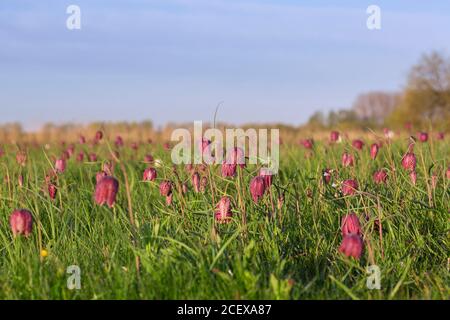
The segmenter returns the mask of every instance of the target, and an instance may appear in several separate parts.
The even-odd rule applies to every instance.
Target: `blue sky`
[[[248,121],[302,124],[315,111],[349,107],[358,93],[373,90],[398,90],[402,88],[410,66],[416,62],[422,53],[437,50],[449,54],[450,2],[413,0],[393,1],[368,1],[220,0],[52,0],[0,0],[0,123],[20,121],[29,129],[34,129],[46,122],[77,122],[151,119],[157,124],[174,121],[212,120],[216,104],[224,101],[218,116],[219,120],[240,124]],[[372,3],[381,7],[382,29],[377,32],[366,29],[366,7]],[[71,4],[80,5],[82,29],[73,31],[66,30],[66,7]]]

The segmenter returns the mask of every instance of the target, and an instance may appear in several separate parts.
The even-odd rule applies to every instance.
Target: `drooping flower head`
[[[171,149],[171,144],[169,142],[165,142],[163,145],[163,149],[167,151],[170,151]]]
[[[350,179],[348,180],[343,181],[342,186],[342,192],[344,196],[346,196],[353,195],[357,193],[359,187],[357,181],[355,180]]]
[[[170,207],[173,201],[173,194],[172,190],[173,186],[171,181],[165,180],[160,183],[160,192],[161,196],[164,196],[166,200],[166,205]]]
[[[355,234],[349,234],[344,237],[340,247],[339,250],[341,253],[348,257],[352,257],[359,260],[360,259],[364,249],[364,244],[362,239],[359,235]]]
[[[352,145],[355,149],[360,150],[362,150],[364,146],[364,142],[363,141],[359,139],[355,139],[354,141],[353,139]]]
[[[101,206],[107,204],[111,209],[115,204],[117,195],[119,187],[119,182],[114,178],[110,176],[107,176],[100,179],[97,183],[95,193],[95,202]]]
[[[352,212],[352,213],[346,215],[342,218],[341,227],[342,234],[344,237],[350,234],[354,234],[361,235],[362,231],[359,219],[356,214]]]
[[[201,149],[202,153],[206,151],[208,149],[212,142],[209,140],[205,138],[202,138],[201,143]]]
[[[89,156],[89,161],[92,162],[97,162],[97,158],[98,159],[96,154],[94,153],[90,153]]]
[[[151,154],[147,154],[146,156],[145,154],[144,161],[146,163],[152,163],[154,162],[154,158]]]
[[[301,143],[305,149],[312,149],[314,145],[314,143],[313,139],[309,138],[310,139],[305,139],[301,141]]]
[[[121,136],[117,136],[115,140],[115,144],[117,148],[118,147],[119,148],[124,146],[124,141],[122,137]]]
[[[370,156],[372,160],[375,160],[378,154],[379,150],[379,145],[377,143],[373,143],[370,148]]]
[[[266,168],[261,168],[259,174],[264,180],[266,188],[270,188],[272,186],[273,180],[273,173],[270,169]]]
[[[203,138],[196,141],[196,147],[195,152],[199,152],[195,156],[195,158],[199,158],[208,163],[212,163],[215,161],[212,146],[212,141],[207,139],[203,137]]]
[[[48,184],[47,188],[49,197],[50,197],[50,199],[54,200],[56,198],[57,192],[57,187],[55,183],[52,182]]]
[[[386,170],[382,169],[375,171],[373,175],[373,179],[376,184],[380,184],[385,183],[387,182],[387,178],[388,176]]]
[[[20,210],[15,210],[10,216],[9,220],[11,229],[14,236],[14,237],[22,235],[26,237],[28,237],[32,232],[33,222],[33,218],[31,212],[25,209],[18,209]]]
[[[84,152],[80,152],[77,156],[76,160],[79,162],[83,162],[84,160],[84,154],[85,156]]]
[[[143,181],[155,181],[157,177],[157,172],[155,168],[150,168],[152,167],[145,169],[143,176]]]
[[[260,176],[256,176],[251,180],[250,187],[250,192],[252,196],[253,201],[256,203],[263,197],[266,190],[265,179]]]
[[[68,150],[66,150],[62,152],[60,159],[64,160],[68,160],[72,157],[71,156]]]
[[[95,142],[100,142],[103,138],[103,132],[99,130],[99,131],[96,132],[95,137]]]
[[[411,152],[409,152],[403,157],[402,162],[402,166],[405,170],[410,171],[410,172],[415,171],[417,161],[416,158],[415,154]]]
[[[223,161],[221,169],[222,177],[233,177],[236,175],[237,169],[237,165],[235,164],[229,164],[225,161]]]
[[[64,173],[64,172],[66,169],[66,160],[62,158],[58,159],[57,159],[55,163],[55,169],[57,173]]]
[[[344,152],[342,156],[342,165],[345,167],[349,167],[354,166],[354,159],[353,155],[350,154],[346,152]]]
[[[333,142],[338,142],[340,138],[340,133],[337,131],[332,131],[330,134],[330,141]]]
[[[135,151],[138,151],[140,147],[140,144],[136,142],[132,142],[134,143],[131,143],[131,149]]]
[[[160,183],[160,192],[161,196],[165,196],[166,197],[172,194],[172,182],[165,180]]]
[[[218,223],[226,223],[230,222],[232,216],[231,205],[231,200],[227,197],[222,197],[218,204],[217,205],[215,214],[215,218]]]
[[[427,142],[428,140],[428,133],[426,132],[420,132],[418,135],[419,141],[423,143]]]

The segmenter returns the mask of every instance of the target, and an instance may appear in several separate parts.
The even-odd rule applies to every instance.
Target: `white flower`
[[[160,159],[155,159],[154,162],[154,166],[158,168],[162,167],[163,165],[163,161]]]

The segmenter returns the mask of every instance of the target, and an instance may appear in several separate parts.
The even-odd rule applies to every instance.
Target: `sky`
[[[27,130],[37,129],[46,122],[139,121],[149,119],[158,125],[170,122],[212,121],[217,104],[221,103],[217,120],[237,124],[248,122],[283,122],[295,125],[303,124],[312,113],[350,107],[358,93],[376,90],[397,91],[404,87],[409,68],[425,53],[434,50],[450,55],[450,1],[430,0],[369,1],[359,0],[328,1],[258,0],[0,0],[0,123],[21,122]],[[368,6],[375,4],[381,8],[381,30],[369,30],[366,25]],[[68,30],[66,8],[73,4],[81,8],[81,30]]]

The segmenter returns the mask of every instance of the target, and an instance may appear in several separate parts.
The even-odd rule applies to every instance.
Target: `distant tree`
[[[329,127],[333,128],[339,124],[339,118],[338,113],[337,113],[334,111],[330,111],[328,115],[327,123]]]
[[[337,117],[339,125],[342,127],[360,127],[361,125],[358,118],[356,114],[353,110],[349,110],[343,109],[344,110],[339,110],[337,113]]]
[[[401,102],[401,94],[388,92],[375,91],[362,94],[357,97],[353,105],[352,109],[360,121],[370,126],[378,126],[383,124],[388,116],[390,115]]]
[[[306,126],[310,129],[317,129],[334,128],[338,126],[345,127],[364,127],[359,120],[355,110],[341,109],[337,111],[331,110],[328,115],[324,115],[323,112],[319,111],[316,112],[310,117]]]
[[[322,128],[326,126],[326,120],[324,115],[323,112],[319,111],[316,111],[309,119],[307,125],[313,128]]]
[[[430,53],[432,54],[424,55],[417,65],[413,66],[409,74],[408,81],[401,104],[392,114],[390,118],[390,123],[400,125],[409,122],[419,127],[424,126],[430,121],[435,125],[449,124],[450,120],[450,58],[435,52]]]
[[[352,110],[344,109],[340,109],[342,110],[335,111],[331,110],[328,114],[326,122],[328,128],[335,128],[338,126],[350,127],[354,126],[355,127],[359,127],[360,125],[357,118],[356,113]]]

